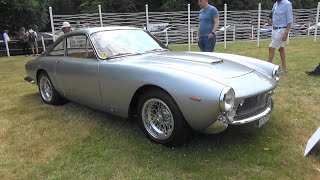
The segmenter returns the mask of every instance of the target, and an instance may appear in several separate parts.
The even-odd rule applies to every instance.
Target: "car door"
[[[87,36],[82,34],[75,35],[69,36],[65,38],[65,57],[61,60],[57,60],[55,69],[56,73],[56,77],[57,81],[63,88],[64,95],[69,99],[76,102],[90,106],[101,105],[101,100],[99,88],[98,72],[99,68],[99,61],[96,57],[91,44]]]

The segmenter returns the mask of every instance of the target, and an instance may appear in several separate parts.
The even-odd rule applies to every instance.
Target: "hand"
[[[215,37],[215,34],[208,34],[208,39],[211,39]]]
[[[282,39],[282,41],[287,41],[288,35],[288,31],[286,31],[283,36]]]

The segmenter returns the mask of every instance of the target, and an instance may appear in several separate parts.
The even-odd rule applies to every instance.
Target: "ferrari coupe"
[[[38,86],[40,96],[45,104],[61,105],[68,100],[96,109],[125,118],[133,118],[137,120],[143,132],[153,142],[168,146],[177,146],[186,143],[190,138],[193,131],[197,131],[211,134],[223,132],[229,126],[252,124],[257,127],[262,126],[270,117],[274,104],[272,97],[279,79],[279,66],[258,59],[232,54],[196,52],[176,52],[170,50],[147,31],[138,28],[113,26],[113,27],[90,28],[75,30],[60,37],[44,52],[37,58],[26,63],[25,67],[27,76],[25,80]]]

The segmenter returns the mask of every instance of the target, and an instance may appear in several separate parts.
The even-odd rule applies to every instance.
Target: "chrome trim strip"
[[[32,78],[28,77],[25,77],[24,80],[27,81],[32,84],[35,84],[35,82]]]

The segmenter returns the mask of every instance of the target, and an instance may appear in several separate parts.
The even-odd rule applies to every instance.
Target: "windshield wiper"
[[[166,49],[160,48],[156,48],[158,49],[154,49],[143,52],[146,53],[156,52],[169,51]]]

